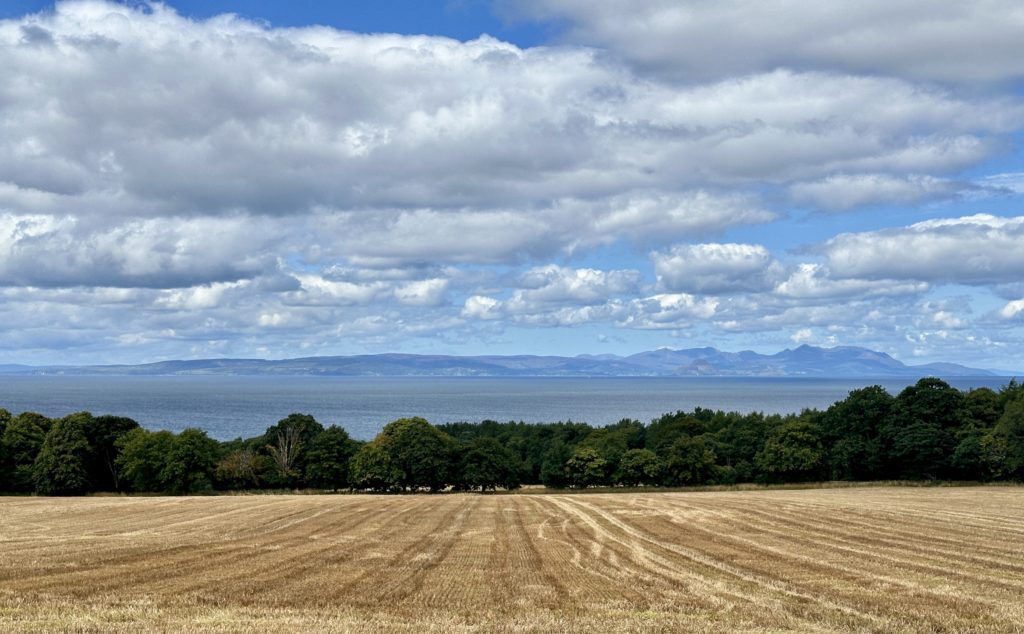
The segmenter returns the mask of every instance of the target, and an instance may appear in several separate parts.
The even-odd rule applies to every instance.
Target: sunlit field
[[[862,488],[693,493],[481,495],[0,498],[0,629],[7,631],[224,631],[228,632],[393,631],[503,631],[554,632],[693,631],[1024,632],[1024,487]]]

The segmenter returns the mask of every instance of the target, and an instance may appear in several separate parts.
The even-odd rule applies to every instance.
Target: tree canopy
[[[418,416],[391,421],[369,442],[354,441],[342,426],[324,426],[309,414],[293,413],[267,428],[262,435],[219,442],[197,428],[175,433],[142,429],[133,419],[80,412],[55,420],[29,411],[14,416],[0,408],[0,492],[71,495],[96,491],[127,491],[190,494],[213,490],[303,488],[387,491],[494,490],[537,484],[549,487],[679,486],[824,480],[927,479],[1024,480],[1024,387],[1013,380],[997,392],[983,387],[962,392],[937,378],[924,378],[893,396],[879,386],[861,387],[823,411],[810,410],[786,415],[728,412],[701,408],[665,414],[646,424],[628,418],[602,428],[569,421],[549,423],[497,422],[432,424]]]

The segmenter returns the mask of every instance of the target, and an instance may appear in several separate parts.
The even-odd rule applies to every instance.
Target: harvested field
[[[1024,487],[860,488],[779,491],[563,495],[277,496],[182,498],[0,498],[0,630],[305,632],[318,631],[526,631],[530,632],[737,631],[1024,632]]]

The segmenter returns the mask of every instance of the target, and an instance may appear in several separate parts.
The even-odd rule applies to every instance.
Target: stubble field
[[[587,495],[281,496],[181,498],[0,498],[0,631],[406,631],[514,631],[543,632],[703,631],[1024,632],[1024,488],[991,488],[857,488],[821,490]]]

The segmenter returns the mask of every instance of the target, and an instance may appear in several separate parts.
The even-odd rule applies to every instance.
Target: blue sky
[[[910,362],[952,361],[982,367],[1019,369],[1024,329],[1024,37],[1024,8],[1012,0],[922,6],[914,0],[803,3],[790,0],[721,2],[538,0],[346,3],[13,1],[0,5],[0,228],[0,363],[96,363],[221,356],[283,357],[394,351],[429,353],[629,353],[661,346],[773,351],[801,344],[865,346]]]

